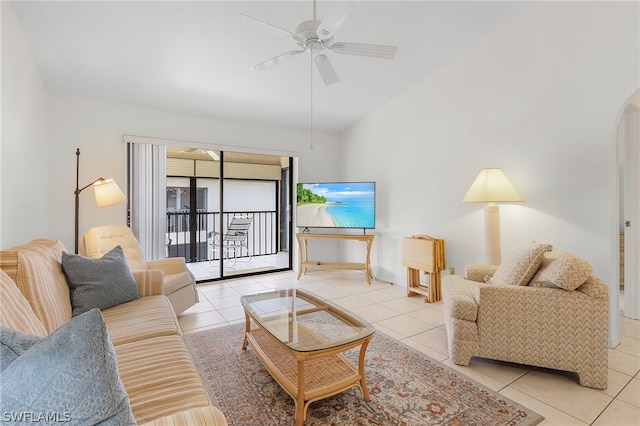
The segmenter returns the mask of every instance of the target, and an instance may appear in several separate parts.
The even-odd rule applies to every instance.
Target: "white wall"
[[[343,179],[367,179],[373,176],[378,183],[377,235],[372,260],[376,276],[397,283],[406,283],[406,272],[401,263],[401,237],[422,233],[446,240],[447,267],[455,265],[459,274],[467,263],[484,263],[484,230],[482,206],[461,201],[478,172],[484,167],[501,166],[525,200],[525,204],[501,206],[503,257],[517,245],[532,240],[549,243],[590,260],[595,274],[611,285],[612,315],[617,316],[617,252],[612,239],[617,226],[615,128],[616,116],[628,97],[639,87],[639,3],[575,2],[541,3],[478,44],[475,48],[445,66],[350,129],[344,136]],[[356,258],[357,251],[347,255]]]
[[[322,134],[316,135],[313,152],[309,148],[307,132],[262,125],[235,122],[208,117],[184,114],[148,108],[60,95],[50,94],[50,139],[55,151],[51,153],[51,164],[50,169],[52,198],[61,201],[56,209],[50,212],[52,216],[50,231],[61,239],[68,248],[73,241],[73,190],[75,175],[75,148],[81,147],[80,179],[81,185],[101,176],[114,178],[124,190],[126,173],[126,155],[122,135],[129,134],[231,146],[282,151],[294,151],[299,153],[299,175],[301,179],[313,179],[324,175],[336,176],[338,168],[331,154],[336,151],[337,137]],[[88,190],[81,194],[80,219],[80,234],[90,227],[108,223],[126,223],[126,208],[124,204],[100,208],[95,206],[92,193]]]
[[[0,2],[2,47],[1,108],[0,179],[0,248],[48,235],[49,230],[48,211],[50,207],[47,184],[49,163],[48,158],[49,148],[47,134],[47,93],[10,2]]]

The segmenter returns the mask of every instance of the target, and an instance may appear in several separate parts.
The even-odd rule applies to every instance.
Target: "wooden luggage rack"
[[[427,235],[414,235],[410,237],[403,238],[403,255],[402,260],[403,266],[407,266],[407,295],[411,296],[415,294],[420,294],[426,296],[425,303],[432,303],[442,300],[441,289],[441,271],[445,269],[445,253],[444,240],[433,238]],[[420,271],[424,271],[425,275],[428,275],[428,285],[422,285],[420,282]]]

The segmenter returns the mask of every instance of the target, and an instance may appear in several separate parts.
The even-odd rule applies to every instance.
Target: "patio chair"
[[[215,259],[215,253],[220,253],[226,259],[230,259],[230,252],[234,261],[232,266],[235,266],[238,256],[242,257],[242,248],[244,247],[250,262],[252,255],[247,243],[248,239],[249,229],[253,219],[249,217],[233,216],[229,222],[227,230],[220,241],[220,234],[214,231],[208,234],[211,239],[210,248],[210,257]]]

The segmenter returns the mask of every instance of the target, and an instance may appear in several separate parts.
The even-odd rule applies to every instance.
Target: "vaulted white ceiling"
[[[12,3],[48,89],[54,92],[231,119],[306,129],[310,126],[312,79],[313,83],[313,120],[315,130],[340,133],[427,76],[530,6],[521,2],[393,1],[364,0],[334,36],[337,41],[398,45],[399,49],[393,61],[327,52],[341,80],[338,84],[325,87],[306,52],[265,71],[251,71],[249,67],[281,53],[298,49],[294,41],[245,25],[234,17],[243,13],[294,32],[297,24],[313,17],[312,1],[264,1],[65,1],[20,1]],[[318,19],[322,18],[333,2],[319,1],[317,7]]]

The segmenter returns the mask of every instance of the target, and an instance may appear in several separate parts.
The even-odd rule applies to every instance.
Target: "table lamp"
[[[488,203],[484,208],[485,228],[485,237],[486,255],[487,263],[493,265],[499,265],[501,262],[500,222],[499,207],[496,203],[505,202],[523,202],[523,199],[500,168],[486,168],[481,171],[464,197],[462,202],[467,202]]]
[[[75,204],[75,254],[78,254],[79,224],[79,194],[90,186],[93,186],[96,203],[98,207],[110,206],[118,203],[124,200],[124,195],[114,180],[101,177],[93,181],[87,185],[79,189],[79,161],[80,151],[78,147],[76,153],[77,158],[76,173]]]

